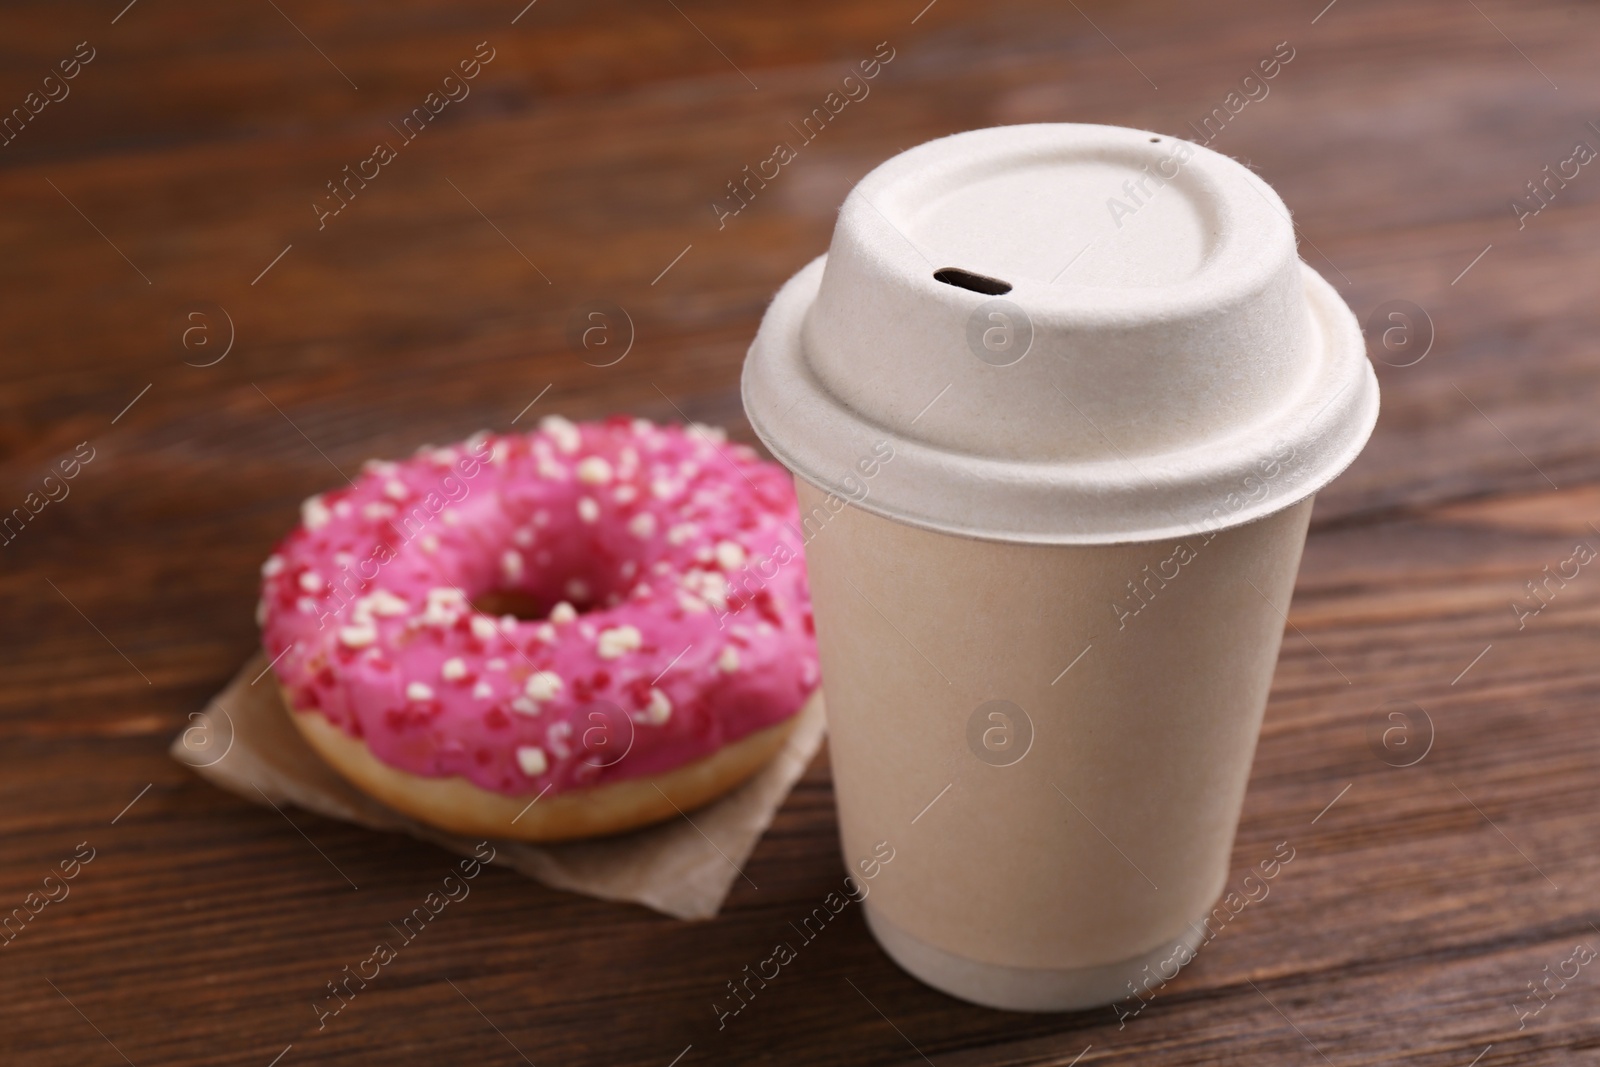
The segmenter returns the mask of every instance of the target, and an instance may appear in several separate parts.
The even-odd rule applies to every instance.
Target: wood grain
[[[1600,538],[1596,424],[1600,173],[1587,168],[1521,229],[1509,201],[1580,140],[1600,146],[1599,12],[1576,3],[1138,2],[653,3],[461,2],[217,5],[181,0],[62,6],[27,0],[0,11],[0,111],[13,107],[84,39],[97,56],[0,154],[0,508],[16,506],[82,441],[96,456],[0,553],[0,912],[17,906],[85,841],[95,857],[0,953],[0,1059],[16,1064],[523,1063],[1039,1064],[1567,1064],[1600,1050],[1600,973],[1589,968],[1518,1027],[1528,988],[1596,930],[1600,581],[1587,567],[1519,630],[1524,583]],[[256,567],[307,496],[367,459],[461,437],[550,411],[716,420],[748,442],[736,391],[741,357],[773,289],[826,245],[835,208],[854,180],[899,149],[959,129],[1015,121],[1103,121],[1184,135],[1280,40],[1296,50],[1268,94],[1233,118],[1214,146],[1254,165],[1294,209],[1303,254],[1364,317],[1387,300],[1420,304],[1437,334],[1420,364],[1378,367],[1385,409],[1370,448],[1319,501],[1235,851],[1237,877],[1286,840],[1297,852],[1281,877],[1124,1027],[1111,1010],[1052,1017],[999,1014],[951,1001],[898,972],[848,909],[724,1030],[710,1005],[841,878],[825,756],[795,790],[718,921],[693,926],[558,893],[494,870],[320,1032],[312,1004],[442,877],[450,859],[429,847],[223,796],[165,758],[165,742],[252,651]],[[896,50],[882,76],[748,208],[720,229],[710,203],[883,40]],[[320,231],[310,204],[483,40],[496,50],[465,99],[447,110]],[[596,369],[567,347],[568,315],[593,298],[626,307],[638,337],[623,363]],[[1389,766],[1369,738],[1369,720],[1395,700],[1426,711],[1433,745],[1414,767]],[[193,310],[208,310],[217,348],[182,347]],[[218,306],[234,320],[234,348],[212,367],[222,339]]]

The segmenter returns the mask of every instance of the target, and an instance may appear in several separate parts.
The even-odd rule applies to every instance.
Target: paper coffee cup
[[[1298,257],[1287,209],[1248,169],[1210,150],[1143,130],[1039,124],[976,131],[925,144],[881,164],[846,199],[828,252],[786,283],[767,312],[744,368],[743,399],[756,433],[797,476],[828,710],[843,850],[851,870],[893,851],[863,903],[874,936],[899,965],[935,987],[984,1005],[1025,1010],[1068,1010],[1135,996],[1170,977],[1216,929],[1211,910],[1227,878],[1232,843],[1314,495],[1360,452],[1377,417],[1377,388],[1353,314]]]

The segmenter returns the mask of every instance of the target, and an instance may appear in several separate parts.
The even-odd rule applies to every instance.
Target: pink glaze
[[[457,447],[423,449],[405,463],[369,461],[355,484],[305,501],[301,523],[265,562],[260,617],[265,648],[297,710],[316,710],[388,765],[427,777],[463,776],[485,789],[511,795],[564,791],[666,772],[794,715],[818,683],[816,651],[793,487],[786,471],[705,427],[663,427],[623,417],[579,426],[555,416],[530,435],[477,435]],[[493,589],[530,594],[548,619],[491,618],[470,604]]]

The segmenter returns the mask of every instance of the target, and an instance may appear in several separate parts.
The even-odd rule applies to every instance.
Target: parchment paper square
[[[820,747],[826,727],[820,690],[804,707],[784,749],[761,771],[726,796],[682,818],[616,837],[546,845],[494,840],[496,861],[552,887],[604,899],[638,903],[682,920],[714,918],[746,861],[790,791]],[[383,831],[402,832],[468,857],[479,842],[420,824],[360,792],[325,763],[307,744],[290,720],[263,654],[257,654],[172,743],[168,753],[215,785],[254,803],[290,803],[321,815]]]

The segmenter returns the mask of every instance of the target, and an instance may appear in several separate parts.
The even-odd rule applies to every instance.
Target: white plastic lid
[[[856,186],[841,209],[829,251],[786,282],[767,311],[744,366],[742,398],[753,427],[775,456],[798,475],[875,513],[922,528],[999,540],[1059,544],[1096,544],[1152,540],[1247,523],[1304,499],[1337,476],[1362,449],[1377,418],[1378,389],[1354,315],[1325,282],[1298,259],[1289,213],[1274,191],[1241,164],[1202,147],[1151,132],[1093,125],[1037,124],[970,131],[924,144],[885,161]]]

